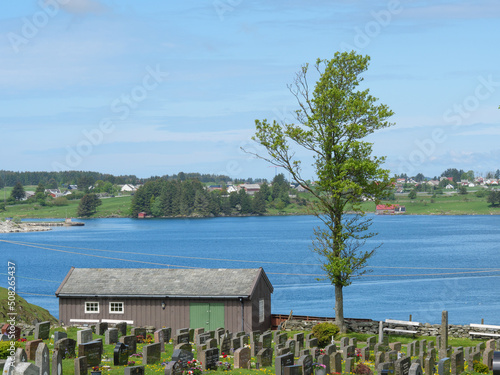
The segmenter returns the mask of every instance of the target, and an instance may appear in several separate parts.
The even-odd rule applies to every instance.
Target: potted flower
[[[326,366],[323,364],[317,363],[313,363],[313,367],[316,375],[326,375]]]
[[[95,366],[93,367],[92,368],[91,375],[101,375],[102,373],[99,367],[100,366]]]

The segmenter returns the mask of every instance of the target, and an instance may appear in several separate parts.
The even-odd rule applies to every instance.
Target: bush
[[[318,343],[319,347],[324,347],[331,342],[331,337],[337,335],[339,331],[339,327],[332,323],[324,322],[326,323],[320,323],[314,326],[312,330],[313,336],[318,339]]]
[[[53,204],[55,206],[66,206],[70,203],[68,203],[68,199],[65,197],[59,197],[54,199]]]
[[[373,373],[371,369],[366,365],[363,363],[358,363],[353,372],[354,374],[361,375],[372,375]]]
[[[473,361],[473,368],[474,372],[487,374],[488,372],[489,374],[489,367],[486,365],[478,361]]]
[[[11,355],[10,350],[11,352],[11,341],[0,341],[0,359],[6,359]],[[14,346],[15,346],[14,352],[15,350],[15,349],[23,347],[23,345],[19,342],[16,341]]]

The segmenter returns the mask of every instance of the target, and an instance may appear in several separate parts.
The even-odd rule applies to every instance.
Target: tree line
[[[264,182],[260,187],[259,191],[252,195],[248,194],[242,187],[239,191],[228,193],[224,185],[221,189],[209,191],[198,179],[177,180],[168,180],[160,179],[148,181],[135,192],[131,204],[131,216],[136,217],[140,212],[144,212],[148,215],[156,217],[193,216],[225,216],[245,214],[264,215],[269,207],[274,207],[278,209],[283,209],[290,203],[289,190],[289,184],[281,173],[274,178],[271,186]],[[300,204],[306,203],[299,199]]]

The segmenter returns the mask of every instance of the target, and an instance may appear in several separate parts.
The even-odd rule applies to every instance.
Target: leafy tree
[[[415,177],[415,181],[420,182],[424,181],[425,180],[425,176],[421,173],[418,173]]]
[[[496,206],[500,204],[500,191],[497,191],[494,190],[490,191],[487,197],[487,202],[491,204],[492,206]]]
[[[37,187],[35,191],[35,194],[41,193],[44,194],[45,192],[45,187],[43,183],[41,182],[40,182]]]
[[[409,192],[408,197],[412,200],[416,199],[417,195],[417,190],[415,189],[413,189]]]
[[[97,207],[102,204],[101,200],[94,194],[85,194],[80,201],[77,212],[77,215],[81,217],[87,217],[97,212]]]
[[[371,223],[364,215],[360,204],[364,195],[377,201],[385,195],[390,184],[389,171],[380,168],[385,159],[371,156],[373,146],[363,138],[378,130],[391,125],[387,120],[393,113],[386,105],[376,103],[377,99],[370,95],[368,88],[360,92],[358,88],[362,80],[361,74],[367,70],[370,57],[358,55],[353,51],[341,53],[337,52],[332,60],[317,60],[315,65],[319,78],[313,90],[309,89],[308,77],[309,65],[304,65],[289,88],[298,101],[299,108],[296,112],[297,125],[256,120],[256,141],[266,148],[269,157],[258,156],[274,165],[282,167],[292,176],[294,180],[315,197],[313,211],[323,224],[314,231],[313,250],[323,258],[322,268],[335,289],[335,307],[336,323],[342,332],[346,332],[343,313],[343,288],[351,284],[354,277],[364,274],[367,260],[374,254],[375,249],[365,251],[361,249],[367,239],[376,234],[367,231]],[[290,145],[290,141],[313,154],[316,175],[314,188],[310,187],[301,173],[301,164]],[[355,215],[345,215],[348,208]]]
[[[6,206],[4,202],[0,202],[0,212],[6,211]]]
[[[269,186],[265,181],[264,183],[260,185],[260,188],[259,193],[262,195],[263,199],[267,201],[267,200],[272,199],[271,196],[271,190]]]
[[[494,176],[497,180],[498,179],[500,178],[500,169],[497,169]]]
[[[265,195],[260,191],[256,193],[255,193],[253,197],[252,204],[252,209],[253,213],[259,215],[263,215],[266,211],[266,202]]]
[[[468,192],[466,186],[462,185],[460,185],[457,190],[459,195],[464,195],[468,194]]]
[[[24,198],[25,198],[25,191],[21,182],[17,182],[12,191],[10,196],[15,200],[18,201]]]
[[[78,186],[78,190],[85,192],[83,193],[88,193],[90,190],[90,186],[91,188],[95,181],[94,178],[92,176],[84,175],[79,178],[77,184]]]
[[[2,178],[0,176],[0,189],[3,189],[5,186],[5,184]]]
[[[47,184],[47,189],[58,189],[58,185],[55,179],[53,178],[51,178]]]

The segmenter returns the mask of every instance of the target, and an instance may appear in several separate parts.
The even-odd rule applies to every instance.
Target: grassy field
[[[262,368],[258,370],[255,369],[255,358],[251,357],[252,369],[234,369],[234,357],[229,354],[226,358],[220,357],[221,362],[228,362],[231,366],[231,370],[227,371],[219,370],[210,371],[210,374],[219,374],[262,375],[275,375],[275,366]],[[104,345],[103,355],[99,370],[104,374],[114,375],[123,374],[124,366],[113,366],[113,355],[114,345]],[[171,343],[165,345],[165,351],[161,355],[161,362],[156,364],[145,366],[145,372],[147,375],[164,373],[164,363],[169,362],[171,359],[174,347]],[[449,343],[452,346],[467,346],[472,347],[481,342],[476,340],[458,339],[450,338]],[[68,358],[63,361],[63,373],[70,374],[74,373],[74,358]],[[367,338],[372,335],[364,334],[347,334],[346,337],[356,337],[358,340],[358,347],[363,347]],[[395,336],[389,336],[390,342],[400,342],[405,345],[416,339],[414,338]],[[138,366],[142,365],[143,359],[139,356],[129,357],[129,366]],[[69,327],[66,331],[69,338],[76,339],[78,329],[75,327]],[[53,339],[44,340],[48,346],[51,354],[54,348],[54,344]],[[364,362],[374,372],[374,367],[373,352],[369,361]],[[144,345],[148,343],[137,343],[137,353],[142,353]],[[425,337],[426,340],[435,342],[435,337]],[[293,338],[293,334],[297,331],[287,332],[289,338]],[[94,335],[94,339],[100,338],[104,341],[104,336]],[[466,369],[468,374],[478,374]],[[55,328],[59,331],[64,331],[64,328]],[[153,343],[151,335],[148,340]],[[51,329],[52,336],[55,329]],[[27,338],[29,342],[33,336]],[[196,353],[194,350],[194,355],[196,359]],[[128,327],[129,333],[130,335],[130,327]]]
[[[79,203],[79,200],[68,201],[68,206],[42,206],[38,203],[26,204],[20,204],[8,206],[6,211],[0,213],[0,219],[11,217],[23,219],[28,218],[56,218],[77,217],[77,211]],[[97,208],[97,213],[90,217],[127,217],[129,213],[130,205],[132,197],[129,194],[124,196],[111,198],[102,198],[102,205]]]
[[[34,319],[38,319],[40,321],[50,321],[53,323],[57,323],[57,319],[52,316],[47,310],[35,305],[29,303],[24,299],[20,296],[16,294],[15,299],[15,312],[19,313],[16,320],[19,322],[24,322],[30,324]],[[0,322],[6,321],[11,317],[7,315],[10,312],[8,303],[9,299],[8,291],[6,288],[0,287]]]

